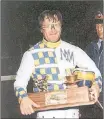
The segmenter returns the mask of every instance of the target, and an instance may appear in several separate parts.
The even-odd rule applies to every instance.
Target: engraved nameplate
[[[65,89],[64,91],[60,91],[47,93],[45,95],[45,104],[46,106],[51,105],[64,104],[68,102],[67,99],[67,92]]]

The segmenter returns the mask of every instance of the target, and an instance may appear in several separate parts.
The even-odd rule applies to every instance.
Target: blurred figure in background
[[[98,39],[97,39],[89,44],[86,48],[85,52],[86,50],[86,52],[95,63],[96,65],[99,69],[102,75],[102,76],[104,80],[104,75],[103,71],[104,73],[103,68],[103,50],[104,52],[103,47],[104,38],[103,33],[103,25],[104,15],[99,11],[98,11],[95,17],[96,28],[97,36],[98,34]]]
[[[104,83],[104,68],[103,70],[104,64],[103,58],[104,48],[103,50],[104,40],[103,29],[103,25],[104,15],[99,11],[97,11],[97,14],[95,16],[95,21],[96,27],[95,25],[96,31],[98,38],[93,41],[89,44],[88,45],[85,50],[85,51],[89,56],[95,63],[97,67],[98,67],[101,73],[103,81]],[[100,95],[99,100],[103,106],[103,89]],[[104,111],[100,112],[103,113],[103,112]]]

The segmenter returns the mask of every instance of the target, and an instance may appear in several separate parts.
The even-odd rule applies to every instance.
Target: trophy
[[[38,88],[39,89],[38,92],[34,93],[28,93],[29,98],[33,100],[36,103],[40,105],[40,107],[36,108],[33,109],[36,110],[41,110],[56,109],[60,108],[71,107],[85,105],[90,105],[95,103],[95,101],[93,100],[91,100],[90,92],[89,88],[91,87],[92,83],[94,80],[94,76],[95,76],[93,72],[80,70],[81,69],[76,69],[78,70],[75,70],[70,74],[66,76],[65,77],[64,81],[63,82],[64,87],[65,85],[65,89],[62,90],[50,91],[47,90],[49,85],[47,76],[44,76],[43,79],[42,79],[35,81],[34,82],[34,88]]]

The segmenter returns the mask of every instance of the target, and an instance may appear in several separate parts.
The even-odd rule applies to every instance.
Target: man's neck
[[[104,40],[99,38],[99,41],[103,41]]]
[[[51,48],[55,48],[59,46],[61,42],[61,39],[57,40],[59,41],[54,42],[50,42],[43,38],[43,42],[47,47]]]

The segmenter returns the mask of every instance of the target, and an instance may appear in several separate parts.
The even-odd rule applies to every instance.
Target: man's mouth
[[[56,35],[58,33],[53,33],[55,34],[49,34],[52,35]]]

